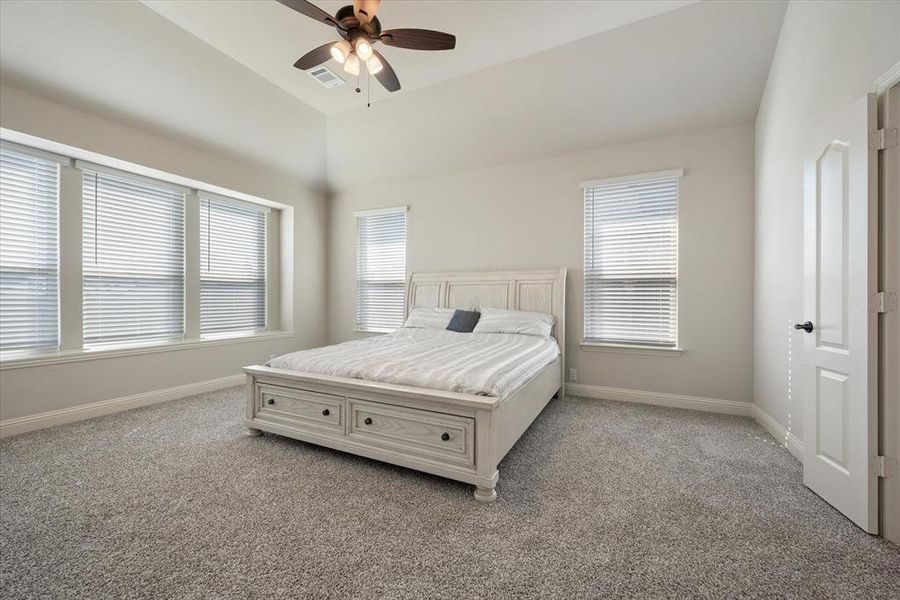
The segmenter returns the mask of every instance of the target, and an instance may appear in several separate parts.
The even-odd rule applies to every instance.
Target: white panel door
[[[877,155],[868,149],[868,132],[877,128],[874,93],[850,105],[821,126],[805,162],[804,243],[804,303],[806,323],[796,325],[800,330],[806,325],[801,347],[804,400],[804,483],[867,532],[878,533],[877,480],[872,468],[877,446],[877,315],[870,303],[877,286]]]

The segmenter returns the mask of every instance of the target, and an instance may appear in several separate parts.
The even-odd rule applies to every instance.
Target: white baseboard
[[[757,422],[781,444],[787,448],[795,458],[802,462],[804,451],[803,442],[790,431],[779,423],[774,417],[758,406],[754,404],[752,415]]]
[[[566,383],[565,388],[566,395],[638,403],[735,415],[751,416],[753,404],[746,402],[654,392],[572,383]]]
[[[646,404],[752,417],[795,457],[802,462],[803,458],[803,442],[765,411],[753,403],[691,396],[580,384],[567,382],[565,388],[566,395]]]
[[[0,421],[0,438],[63,424],[70,423],[140,407],[240,385],[245,382],[245,375],[239,374],[126,396],[68,408],[56,410]]]
[[[0,438],[63,424],[71,423],[153,404],[241,385],[246,380],[243,374],[230,376],[161,389],[93,403],[0,421]],[[565,389],[567,395],[613,400],[752,417],[780,443],[784,444],[798,460],[803,460],[803,442],[764,410],[753,403],[728,400],[571,383],[566,383]]]

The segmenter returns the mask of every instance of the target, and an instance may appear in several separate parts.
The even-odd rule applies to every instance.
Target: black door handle
[[[795,324],[793,329],[799,330],[803,330],[808,333],[812,332],[814,328],[813,323],[809,321],[807,321],[801,324]]]

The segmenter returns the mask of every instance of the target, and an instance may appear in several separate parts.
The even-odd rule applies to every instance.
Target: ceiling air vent
[[[324,66],[320,66],[310,71],[310,75],[326,88],[332,88],[337,87],[345,83],[343,79],[334,73],[328,68]]]

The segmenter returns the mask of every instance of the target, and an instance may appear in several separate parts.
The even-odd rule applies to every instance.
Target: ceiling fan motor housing
[[[355,15],[353,5],[349,5],[343,7],[336,12],[335,19],[341,26],[338,30],[341,36],[351,41],[358,37],[363,36],[368,38],[372,41],[376,40],[381,33],[382,29],[377,16],[373,16],[369,23],[362,23]]]

